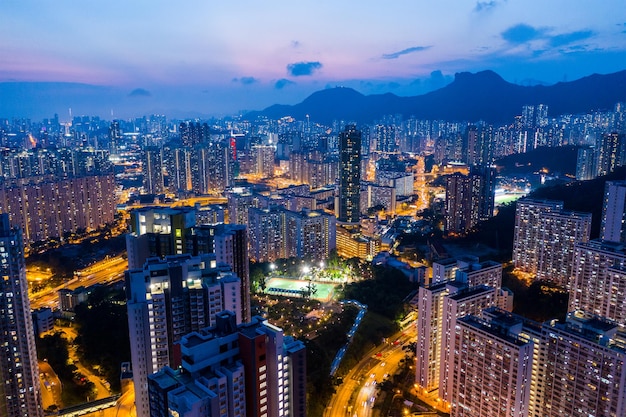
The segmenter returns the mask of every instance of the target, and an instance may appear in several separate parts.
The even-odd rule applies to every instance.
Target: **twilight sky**
[[[107,0],[78,1],[2,0],[0,6],[0,117],[48,117],[55,112],[65,116],[71,107],[74,115],[83,114],[123,117],[153,112],[178,116],[228,114],[241,110],[261,109],[275,103],[296,104],[315,91],[331,86],[349,86],[364,94],[391,92],[400,95],[418,95],[443,86],[453,79],[455,72],[493,69],[507,81],[523,84],[552,83],[580,78],[593,73],[609,73],[626,69],[626,6],[623,0],[503,0],[481,1],[451,0],[394,0],[389,2],[361,0],[243,0],[221,1],[199,0]],[[20,84],[24,82],[46,82],[51,84]],[[80,83],[89,85],[66,85],[57,83]]]

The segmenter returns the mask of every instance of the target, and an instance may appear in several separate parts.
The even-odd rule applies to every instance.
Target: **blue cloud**
[[[596,34],[592,31],[587,30],[583,31],[579,31],[558,35],[553,36],[549,38],[549,42],[550,46],[554,47],[558,47],[570,44],[577,41],[588,39]]]
[[[515,44],[520,44],[525,43],[532,40],[538,39],[543,37],[545,30],[543,29],[536,29],[529,25],[525,24],[519,24],[509,28],[500,34],[505,41]]]
[[[384,59],[396,59],[401,56],[404,55],[412,53],[426,50],[431,48],[431,46],[416,46],[414,47],[406,48],[406,49],[399,51],[387,54],[383,54],[382,57]]]
[[[295,84],[293,81],[286,79],[280,79],[276,81],[275,85],[275,89],[281,89],[287,86]]]
[[[153,95],[147,90],[142,88],[138,88],[136,89],[135,89],[128,94],[129,97],[149,97]]]
[[[240,83],[243,85],[250,85],[258,82],[259,81],[255,78],[250,76],[246,76],[246,77],[237,78],[233,78],[232,82]]]
[[[478,1],[476,4],[474,11],[479,13],[480,12],[487,11],[496,7],[499,3],[497,0],[493,0],[489,1]]]
[[[315,61],[316,62],[304,62],[292,63],[287,65],[287,70],[290,75],[295,77],[300,76],[305,76],[312,75],[316,71],[322,68],[323,65],[319,62]]]

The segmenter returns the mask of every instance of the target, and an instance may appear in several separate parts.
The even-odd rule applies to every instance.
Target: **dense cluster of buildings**
[[[607,181],[605,189],[601,237],[590,241],[591,214],[565,211],[562,202],[524,198],[517,201],[514,237],[513,263],[516,268],[530,277],[560,286],[569,292],[569,312],[564,322],[554,321],[536,323],[507,311],[508,293],[499,289],[499,280],[474,278],[474,274],[486,274],[489,268],[453,259],[437,261],[433,265],[433,281],[419,290],[418,301],[419,305],[416,386],[421,395],[437,399],[440,408],[455,416],[498,415],[525,416],[587,416],[592,415],[617,416],[626,414],[626,370],[623,365],[626,358],[625,304],[626,296],[626,248],[624,220],[626,216],[626,181]]]
[[[548,146],[579,145],[577,178],[590,179],[626,164],[625,111],[621,103],[613,111],[549,118],[546,105],[524,106],[520,116],[507,126],[389,117],[361,127],[341,122],[328,126],[286,118],[275,121],[168,122],[164,116],[110,122],[82,116],[61,124],[57,117],[40,123],[0,120],[0,267],[4,271],[0,282],[1,380],[0,411],[12,416],[41,416],[40,384],[24,272],[23,244],[62,238],[68,233],[93,230],[113,222],[120,188],[159,199],[209,195],[226,197],[228,206],[148,207],[132,210],[127,243],[129,268],[125,279],[137,416],[302,416],[306,414],[306,348],[263,319],[251,315],[249,261],[263,262],[292,257],[323,261],[335,250],[342,256],[369,259],[390,246],[388,219],[380,220],[372,211],[394,218],[399,203],[413,201],[416,179],[424,174],[424,153],[433,155],[435,164],[458,162],[463,168],[445,178],[444,232],[463,235],[494,213],[495,158]],[[452,416],[626,415],[625,349],[626,299],[626,182],[608,182],[606,190],[600,239],[590,240],[591,214],[565,211],[562,202],[522,199],[517,204],[513,263],[518,270],[564,287],[569,293],[569,313],[566,322],[535,323],[512,314],[512,293],[501,286],[502,264],[465,258],[436,260],[432,276],[419,275],[416,385],[424,395],[434,395]],[[64,308],[71,309],[85,294],[66,291]]]
[[[203,223],[207,211],[196,208],[149,207],[132,211],[130,232],[127,236],[129,268],[126,274],[126,288],[135,400],[138,416],[166,416],[172,413],[189,416],[302,416],[306,415],[306,365],[304,344],[284,336],[282,330],[257,317],[251,317],[248,236],[245,225],[217,222]],[[297,231],[321,236],[324,231],[305,227]]]
[[[46,148],[19,149],[9,148],[2,150],[0,157],[0,167],[2,171],[0,194],[0,212],[9,214],[10,224],[19,226],[22,230],[26,244],[53,239],[62,240],[67,233],[93,230],[113,222],[116,211],[116,183],[107,152],[92,149]]]

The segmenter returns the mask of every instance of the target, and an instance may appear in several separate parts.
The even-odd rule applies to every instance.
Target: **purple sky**
[[[509,0],[477,1],[452,0],[344,1],[261,1],[255,0],[209,1],[112,0],[76,1],[7,0],[0,3],[0,82],[69,82],[103,86],[95,99],[89,92],[74,100],[71,93],[56,93],[59,114],[72,106],[74,114],[111,111],[118,114],[169,111],[205,114],[227,114],[246,109],[260,109],[275,103],[295,104],[316,90],[339,85],[352,87],[365,94],[392,92],[399,95],[419,95],[450,82],[456,72],[492,69],[508,81],[522,84],[571,80],[595,73],[609,73],[626,69],[626,7],[624,0],[564,1]],[[15,115],[6,103],[16,101],[15,86],[3,89],[5,105],[0,107],[0,117]],[[28,116],[40,110],[20,102],[12,107]],[[37,101],[37,88],[31,90],[16,99]]]

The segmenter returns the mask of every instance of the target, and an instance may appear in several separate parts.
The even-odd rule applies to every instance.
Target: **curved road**
[[[397,371],[401,359],[405,357],[405,352],[401,349],[405,344],[414,341],[416,336],[416,330],[413,325],[405,330],[397,333],[388,339],[390,342],[377,347],[369,351],[365,357],[345,376],[343,382],[337,389],[324,413],[324,417],[370,417],[372,413],[372,408],[375,402],[378,391],[375,386],[384,380],[386,374],[392,375]]]

